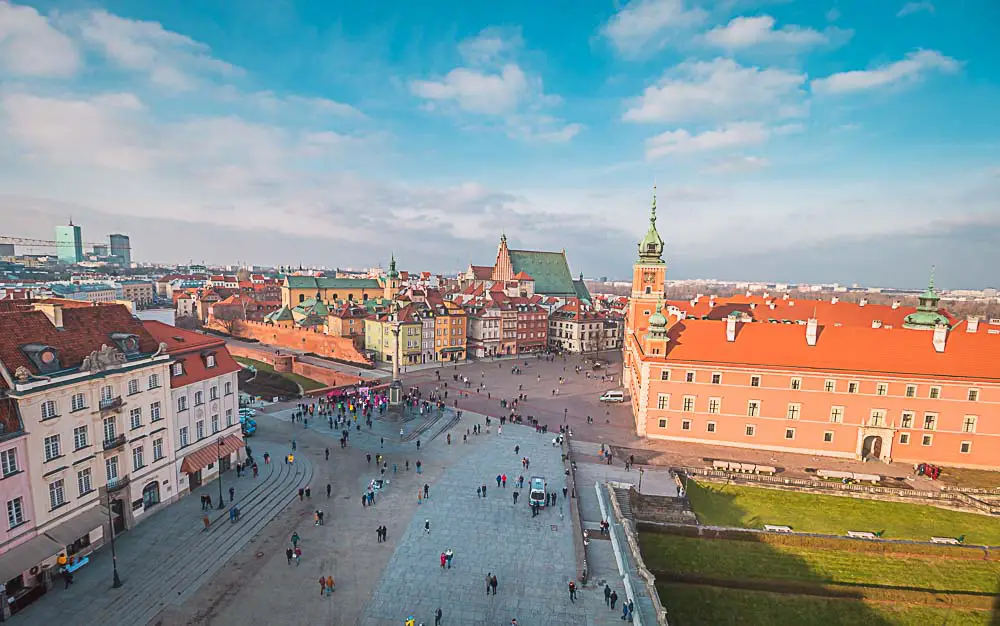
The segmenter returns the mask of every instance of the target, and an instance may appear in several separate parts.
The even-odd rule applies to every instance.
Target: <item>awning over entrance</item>
[[[44,532],[51,538],[64,546],[73,544],[76,540],[109,521],[108,509],[100,504],[95,506],[60,524]]]
[[[192,474],[213,463],[217,462],[220,457],[226,457],[244,447],[244,442],[239,436],[230,435],[225,437],[220,446],[217,439],[213,439],[211,443],[187,455],[182,462],[181,471],[188,474]]]
[[[66,547],[43,534],[37,536],[10,550],[0,556],[0,581],[6,582],[25,571],[29,570],[43,561],[62,552]]]

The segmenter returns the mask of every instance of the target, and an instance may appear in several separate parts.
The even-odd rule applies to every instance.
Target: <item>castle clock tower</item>
[[[645,235],[638,245],[638,261],[634,264],[631,295],[626,323],[626,334],[634,333],[639,334],[647,329],[649,316],[656,312],[658,302],[664,297],[666,272],[667,266],[662,257],[664,248],[664,243],[656,228],[656,191],[654,186],[649,226]]]

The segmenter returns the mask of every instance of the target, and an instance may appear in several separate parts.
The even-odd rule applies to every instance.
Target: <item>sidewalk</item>
[[[282,462],[283,444],[256,437],[251,443],[259,464],[259,477],[236,477],[235,470],[223,474],[223,487],[227,500],[225,510],[201,511],[200,496],[205,493],[212,496],[214,506],[218,506],[218,482],[214,481],[202,486],[155,514],[134,529],[120,535],[115,540],[116,560],[123,587],[112,589],[112,561],[110,543],[91,555],[90,563],[76,573],[74,583],[67,590],[60,579],[50,592],[11,619],[11,623],[121,624],[130,626],[149,623],[164,607],[181,604],[216,572],[230,557],[241,549],[276,515],[296,497],[297,489],[309,483],[313,473],[312,465],[305,459],[297,459],[293,466]],[[236,523],[229,523],[228,488],[235,487],[236,502],[241,508],[241,520]],[[212,525],[206,532],[201,521],[206,512]],[[264,466],[262,458],[265,451],[271,452],[272,462]]]

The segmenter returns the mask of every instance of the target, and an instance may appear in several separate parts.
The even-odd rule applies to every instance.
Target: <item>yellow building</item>
[[[453,302],[445,300],[430,306],[431,311],[435,320],[435,333],[434,348],[436,357],[439,362],[466,360],[467,338],[467,314],[461,306]]]
[[[399,341],[400,365],[420,364],[421,360],[421,338],[422,324],[420,320],[415,317],[413,307],[408,305],[399,309],[396,313],[400,328]],[[383,314],[367,320],[364,325],[365,349],[374,353],[376,359],[385,362],[392,362],[394,351],[394,337],[392,331],[394,323],[392,314]]]
[[[285,277],[281,290],[282,305],[291,309],[310,300],[320,301],[331,307],[346,303],[365,304],[369,299],[382,298],[393,301],[400,288],[400,278],[393,256],[386,276],[377,279],[363,278],[339,278],[291,275]]]

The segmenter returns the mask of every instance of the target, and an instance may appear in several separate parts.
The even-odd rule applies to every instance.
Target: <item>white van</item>
[[[614,390],[610,390],[603,393],[599,398],[600,401],[605,402],[624,402],[624,395],[623,391]]]

